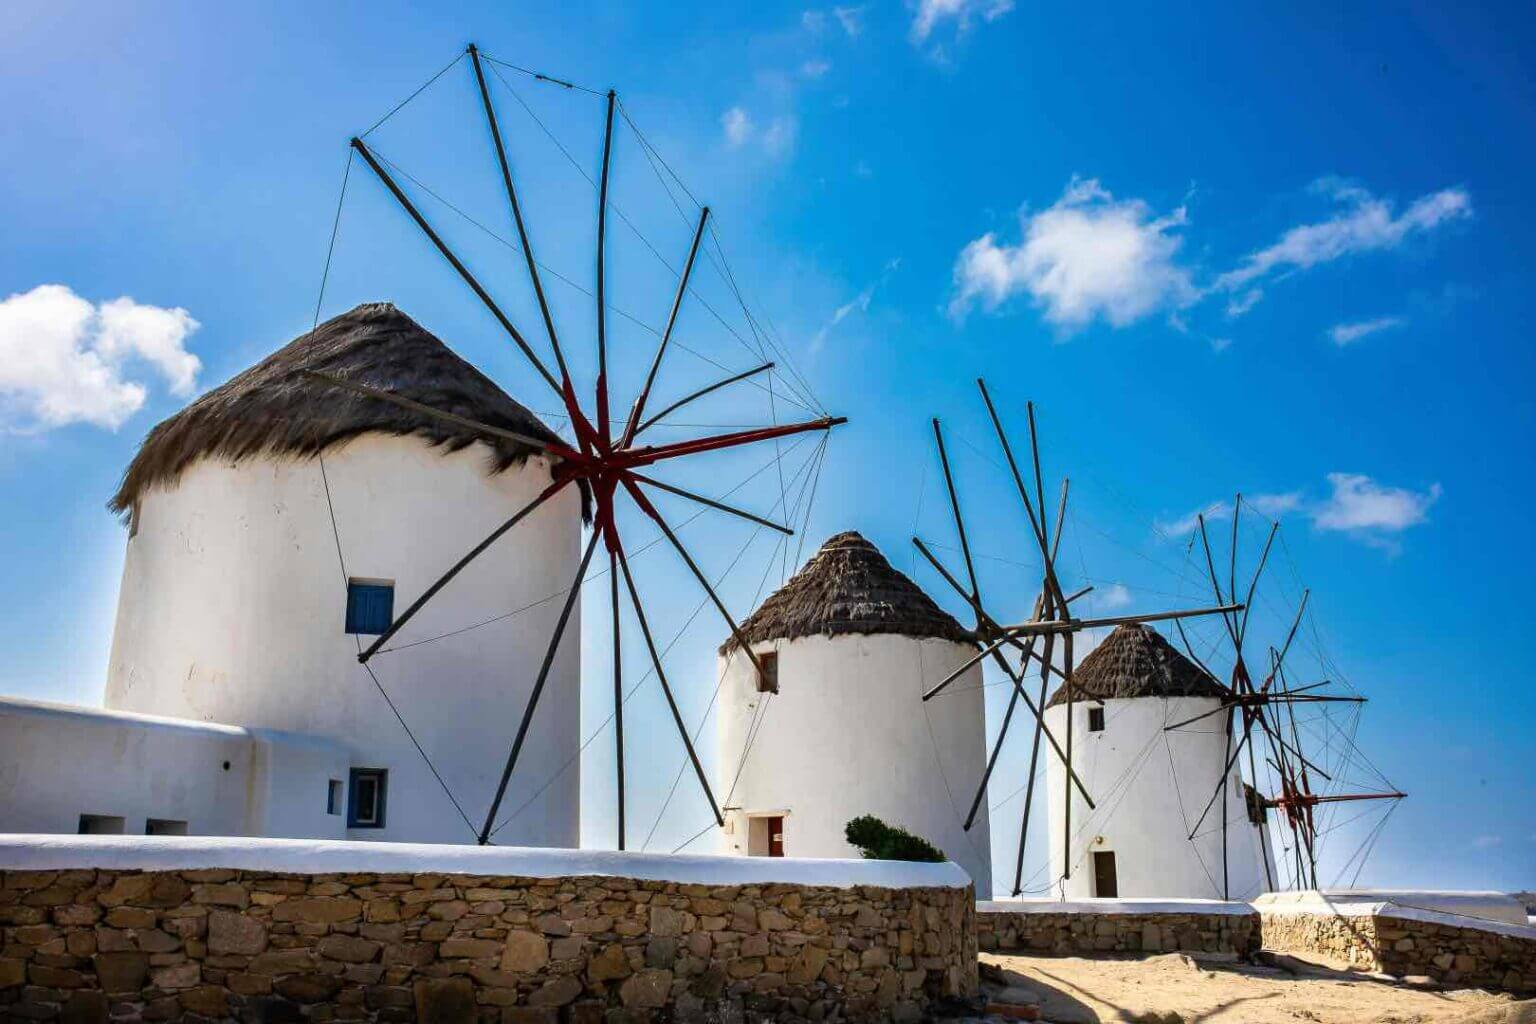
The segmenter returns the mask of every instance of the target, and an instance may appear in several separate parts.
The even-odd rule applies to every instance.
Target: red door
[[[769,848],[768,857],[784,857],[783,832],[783,816],[776,816],[767,818],[769,834]]]

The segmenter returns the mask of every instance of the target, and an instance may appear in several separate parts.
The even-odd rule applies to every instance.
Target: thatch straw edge
[[[833,536],[784,586],[774,593],[740,626],[748,643],[821,635],[892,634],[972,643],[973,634],[931,600],[913,581],[892,567],[877,548],[854,530]],[[719,648],[724,656],[738,646],[734,636]]]
[[[488,447],[487,473],[496,473],[523,462],[537,449],[415,414],[390,404],[311,381],[301,374],[308,369],[395,392],[424,404],[505,429],[553,441],[560,438],[525,407],[391,303],[363,304],[322,324],[196,400],[149,431],[108,507],[126,515],[148,488],[170,486],[188,466],[205,457],[237,461],[260,456],[311,457],[365,433],[419,437],[431,445],[455,452],[477,441]],[[583,482],[583,513],[589,514],[590,494]]]
[[[1159,632],[1144,624],[1130,624],[1117,627],[1101,644],[1086,656],[1073,672],[1073,701],[1118,699],[1144,697],[1226,697],[1226,690],[1208,674],[1175,648]],[[1067,703],[1066,687],[1064,683],[1049,698],[1046,707]]]

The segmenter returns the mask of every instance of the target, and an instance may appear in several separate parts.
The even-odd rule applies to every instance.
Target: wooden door
[[[1104,898],[1116,898],[1118,894],[1115,854],[1109,851],[1095,851],[1093,855],[1094,879],[1094,896]]]
[[[781,815],[767,818],[769,834],[769,857],[784,857],[783,830],[784,819]]]

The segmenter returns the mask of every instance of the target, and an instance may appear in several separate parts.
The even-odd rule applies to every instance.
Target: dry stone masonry
[[[1247,956],[1260,948],[1259,914],[1253,911],[1234,913],[1227,909],[1205,912],[1192,908],[1175,911],[1126,911],[1079,903],[1053,903],[1026,909],[994,909],[1020,906],[1016,903],[983,903],[977,915],[979,949],[991,952],[1071,956],[1119,953],[1205,952]],[[1227,904],[1223,908],[1246,906]]]
[[[694,884],[603,876],[537,877],[395,873],[311,874],[227,869],[133,871],[89,870],[0,871],[0,1019],[86,1021],[478,1021],[522,1024],[724,1019],[918,1019],[935,999],[976,994],[976,927],[971,889],[852,887],[792,884]]]
[[[1466,926],[1393,915],[1371,914],[1268,912],[1263,914],[1264,947],[1274,950],[1316,956],[1360,970],[1402,977],[1428,977],[1449,986],[1484,988],[1521,994],[1536,992],[1536,930]]]

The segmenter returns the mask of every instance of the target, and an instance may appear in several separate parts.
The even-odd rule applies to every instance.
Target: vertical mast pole
[[[1065,680],[1063,684],[1067,691],[1066,759],[1068,768],[1066,785],[1064,789],[1066,804],[1066,812],[1064,833],[1064,878],[1070,878],[1072,866],[1071,861],[1071,811],[1072,797],[1071,776],[1073,741],[1073,696],[1073,653],[1074,635],[1070,630],[1062,634],[1065,674]],[[1063,608],[1060,613],[1065,616],[1068,612]]]
[[[610,572],[610,592],[612,608],[614,715],[616,746],[617,808],[617,850],[624,851],[626,846],[625,807],[625,754],[624,749],[622,663],[617,553],[611,548],[609,552]]]
[[[605,130],[599,192],[599,211],[598,215],[596,281],[598,370],[597,385],[597,403],[598,431],[605,446],[611,444],[607,373],[606,330],[605,239],[612,137],[616,94],[610,89],[607,96]]]
[[[1222,781],[1221,812],[1222,869],[1223,900],[1230,900],[1230,878],[1228,848],[1228,824],[1227,791],[1231,774],[1225,774]],[[1229,708],[1226,716],[1225,731],[1225,748],[1224,763],[1230,764],[1232,759],[1233,721],[1233,711]]]

